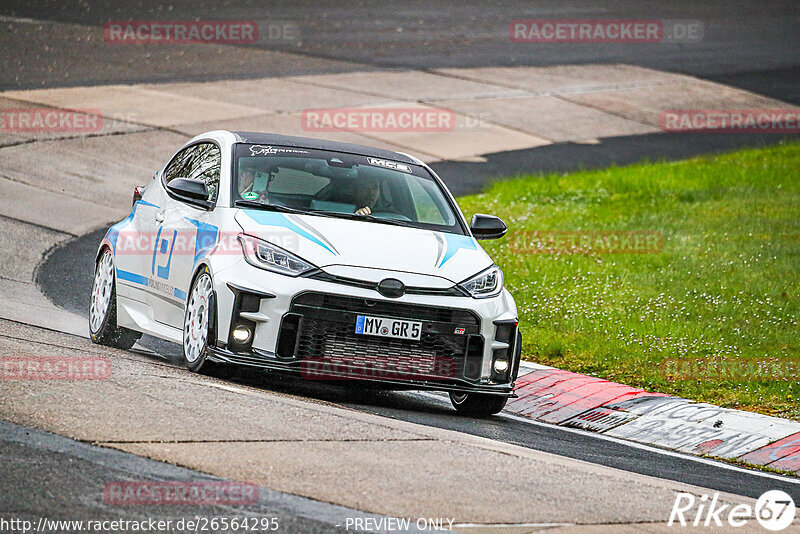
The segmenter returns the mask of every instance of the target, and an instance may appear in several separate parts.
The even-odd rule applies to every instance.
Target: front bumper
[[[419,389],[511,395],[519,364],[516,344],[517,316],[514,301],[505,289],[498,297],[485,299],[448,295],[408,294],[396,299],[385,298],[376,291],[309,277],[292,278],[257,269],[243,261],[214,275],[218,307],[217,340],[210,349],[212,361],[298,373],[307,378],[322,380],[350,380],[365,381],[394,389]],[[422,335],[418,342],[354,334],[354,325],[358,314],[423,322]],[[246,325],[255,333],[247,344],[237,343],[230,335],[231,327]],[[506,358],[511,362],[507,372],[498,374],[492,367],[496,358]]]

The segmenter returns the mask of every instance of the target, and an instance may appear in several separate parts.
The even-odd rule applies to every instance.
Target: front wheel
[[[208,271],[204,270],[196,278],[192,285],[186,305],[183,336],[183,363],[191,371],[222,378],[226,378],[232,375],[235,367],[207,360],[209,343],[214,343],[216,336],[216,302],[212,279]]]
[[[91,342],[125,350],[130,349],[143,334],[117,325],[116,281],[113,256],[110,250],[105,249],[97,263],[90,301],[89,326]]]
[[[190,371],[199,372],[204,366],[208,351],[208,344],[211,321],[215,313],[213,285],[211,277],[205,270],[194,279],[186,305],[183,334],[183,362]]]
[[[493,415],[499,413],[506,405],[508,398],[503,396],[473,393],[451,393],[449,394],[451,402],[456,410],[460,415],[475,416],[479,417]]]

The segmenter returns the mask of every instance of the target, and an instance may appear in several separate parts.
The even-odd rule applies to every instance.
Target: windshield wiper
[[[336,217],[340,215],[355,215],[353,214],[342,214],[338,212],[329,212],[321,210],[306,210],[280,205],[262,203],[258,201],[243,199],[241,199],[234,202],[237,207],[249,207],[271,211],[307,215],[317,215],[327,217]]]
[[[341,218],[373,222],[398,226],[417,228],[414,224],[409,222],[398,220],[381,218],[370,215],[360,215],[352,213],[340,212],[324,210],[304,210],[280,205],[263,203],[254,200],[240,199],[235,201],[236,207],[249,207],[271,211],[309,215],[317,215],[327,217]]]
[[[307,213],[313,214],[317,214],[354,220],[368,221],[377,223],[416,228],[416,227],[413,223],[399,220],[382,218],[371,215],[361,215],[353,213],[348,213],[320,210],[311,210]]]
[[[244,199],[235,200],[235,205],[238,207],[250,207],[254,208],[280,212],[302,214],[306,214],[310,213],[309,211],[273,204],[268,204],[257,201]]]
[[[394,219],[382,218],[370,215],[357,216],[362,217],[372,222],[374,222],[399,226],[417,228],[412,222]]]

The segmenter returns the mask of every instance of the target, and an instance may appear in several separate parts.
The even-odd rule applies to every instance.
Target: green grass
[[[732,362],[761,366],[780,360],[800,362],[800,144],[787,142],[776,146],[672,163],[645,164],[560,175],[530,175],[496,183],[484,193],[458,199],[464,213],[492,213],[504,219],[510,228],[507,238],[483,244],[504,271],[506,285],[516,299],[524,339],[523,358],[640,387],[726,406],[800,419],[800,388],[796,367],[752,377],[675,376],[658,365],[670,359],[687,358],[722,368]],[[544,254],[513,246],[534,231],[655,231],[663,234],[663,249],[649,254],[612,254],[595,251]]]

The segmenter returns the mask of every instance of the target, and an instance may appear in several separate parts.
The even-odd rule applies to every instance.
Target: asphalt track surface
[[[457,431],[624,470],[756,498],[769,489],[782,489],[800,501],[800,480],[788,478],[784,481],[739,469],[733,470],[718,462],[705,463],[684,455],[666,455],[656,451],[632,446],[628,443],[603,439],[586,432],[577,432],[551,425],[534,424],[521,418],[503,415],[485,419],[457,417],[446,395],[424,394],[409,392],[391,392],[326,384],[287,376],[250,371],[242,371],[228,380],[276,392],[304,396],[395,419]],[[88,298],[92,283],[94,253],[106,230],[100,230],[71,241],[52,251],[38,271],[37,282],[44,293],[57,304],[70,311],[87,316]],[[181,346],[146,336],[139,343],[151,351],[153,358],[179,365]]]
[[[657,0],[606,2],[582,0],[567,3],[555,0],[532,3],[509,1],[452,0],[440,2],[379,0],[342,3],[329,0],[309,2],[272,1],[267,6],[251,1],[176,0],[166,3],[150,0],[130,3],[96,0],[74,3],[36,0],[5,0],[0,8],[0,15],[81,25],[86,34],[60,34],[45,24],[38,32],[48,39],[13,39],[25,30],[9,20],[6,35],[0,38],[7,51],[0,60],[0,89],[133,82],[221,79],[270,76],[283,66],[258,60],[235,62],[226,54],[201,58],[198,47],[169,48],[131,46],[115,49],[102,46],[102,35],[95,31],[111,20],[235,20],[290,21],[300,28],[300,38],[282,42],[270,42],[245,46],[266,51],[277,50],[328,60],[324,68],[317,64],[294,65],[294,69],[339,71],[390,68],[416,68],[526,66],[599,63],[623,63],[711,78],[725,78],[725,84],[748,86],[775,98],[797,102],[800,59],[800,4],[791,0],[717,2],[688,0],[665,2]],[[644,44],[520,44],[509,41],[508,24],[515,19],[629,19],[696,20],[703,24],[703,39],[699,42]],[[52,46],[62,38],[69,47]]]
[[[276,518],[282,531],[316,533],[342,531],[335,526],[344,523],[347,517],[378,517],[342,507],[260,488],[256,502],[242,506],[208,505],[180,505],[170,504],[153,507],[120,506],[99,497],[108,481],[152,480],[160,482],[222,483],[231,481],[119,451],[98,447],[52,434],[0,421],[0,455],[4,463],[3,476],[0,480],[0,491],[4,497],[1,512],[36,524],[41,516],[49,518],[141,521],[153,518],[163,521],[191,520],[196,517],[237,517],[257,521],[261,518]]]
[[[673,2],[624,0],[619,2],[572,1],[568,4],[554,0],[527,5],[512,1],[395,2],[386,0],[370,2],[270,2],[268,7],[246,1],[178,0],[165,5],[153,0],[121,4],[110,1],[86,0],[77,5],[44,0],[5,0],[0,7],[0,65],[0,90],[127,83],[197,81],[389,69],[428,69],[458,67],[538,66],[623,63],[705,78],[795,104],[800,104],[800,3],[791,0],[715,2],[686,0]],[[537,148],[484,155],[485,162],[437,162],[432,165],[457,195],[477,192],[493,179],[524,173],[564,172],[657,160],[673,160],[775,143],[786,135],[663,133],[604,139],[596,144],[557,143]],[[299,28],[299,39],[237,46],[195,45],[139,46],[105,44],[101,29],[110,20],[199,20],[287,21]],[[700,42],[640,44],[543,44],[510,42],[508,24],[517,19],[646,19],[699,21],[704,29]],[[32,19],[42,24],[23,23]]]
[[[272,2],[268,9],[252,2],[172,1],[168,10],[149,0],[130,5],[90,0],[79,3],[5,0],[0,7],[0,89],[33,88],[184,80],[191,81],[379,69],[620,63],[685,73],[735,86],[800,105],[800,4],[792,1],[750,2],[695,2],[627,1],[599,5],[595,2],[539,2],[534,5],[515,2],[358,2],[342,6],[337,2]],[[784,489],[798,501],[800,492],[795,481],[782,481],[681,456],[672,456],[551,426],[535,425],[505,415],[479,421],[455,416],[444,396],[364,391],[276,377],[243,374],[231,380],[263,388],[316,398],[388,417],[465,432],[586,461],[753,497],[769,489]],[[161,479],[196,479],[197,473],[121,453],[111,452],[50,435],[4,425],[1,457],[5,465],[22,466],[4,470],[0,491],[15,510],[36,514],[80,508],[82,500],[63,489],[86,483],[87,479],[108,480],[115,474],[144,472]],[[535,149],[486,155],[485,163],[441,162],[433,166],[444,178],[460,176],[458,195],[481,188],[489,178],[525,172],[563,171],[659,159],[672,159],[776,142],[779,136],[654,134],[606,139],[596,145],[557,144]],[[304,36],[299,42],[238,47],[234,52],[202,47],[126,47],[110,51],[97,32],[109,20],[186,20],[195,18],[281,20],[297,22]],[[521,45],[508,42],[507,27],[510,20],[527,18],[690,19],[702,21],[706,32],[702,43],[659,45]],[[91,282],[93,252],[104,230],[77,239],[53,251],[36,275],[44,294],[58,304],[84,315]],[[285,520],[302,532],[327,531],[333,522],[312,519],[329,513],[299,499],[282,508]],[[174,362],[179,347],[151,339],[144,340],[154,359]],[[275,50],[301,55],[307,60],[294,62],[269,55]],[[46,21],[36,28],[18,22],[24,18]],[[169,509],[163,517],[180,516],[181,510]],[[262,509],[275,511],[275,502],[267,502]]]

